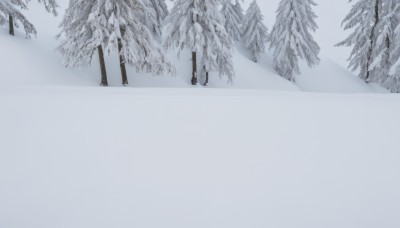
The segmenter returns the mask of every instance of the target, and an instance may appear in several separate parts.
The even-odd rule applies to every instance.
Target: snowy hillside
[[[348,52],[347,48],[337,48],[332,45],[344,38],[345,34],[340,27],[341,21],[346,12],[343,7],[348,8],[347,1],[343,0],[343,4],[337,4],[333,6],[327,1],[318,1],[319,6],[315,9],[320,17],[318,22],[321,29],[317,32],[316,37],[321,46],[322,52],[322,61],[320,66],[311,70],[304,66],[302,70],[303,74],[298,77],[299,81],[297,87],[283,79],[274,72],[272,65],[271,51],[267,52],[257,64],[253,63],[250,59],[250,55],[238,42],[234,60],[236,78],[233,85],[228,83],[224,78],[220,79],[217,74],[211,75],[210,87],[226,88],[290,90],[297,90],[325,92],[338,92],[363,93],[383,91],[375,86],[367,85],[345,69]],[[28,40],[24,39],[25,36],[21,30],[17,30],[17,37],[8,37],[6,27],[1,27],[1,48],[0,59],[7,59],[8,64],[0,69],[0,78],[4,85],[50,85],[97,86],[99,82],[99,75],[98,62],[94,61],[91,67],[87,69],[67,69],[63,67],[61,55],[55,51],[58,43],[55,37],[60,30],[58,26],[62,16],[55,18],[50,14],[46,14],[44,9],[38,3],[32,3],[30,11],[26,13],[38,30],[38,39]],[[128,76],[132,86],[137,87],[190,87],[190,81],[191,65],[189,52],[178,60],[175,53],[171,51],[168,56],[177,68],[177,77],[168,76],[156,77],[137,72],[132,69],[128,68]],[[275,19],[275,12],[279,0],[260,1],[260,6],[263,10],[266,25],[271,29]],[[121,85],[120,73],[117,56],[111,56],[107,58],[109,79],[113,87]],[[60,14],[64,12],[67,2],[62,0]],[[21,63],[25,63],[23,67],[18,67]],[[250,1],[245,1],[246,8]]]
[[[24,39],[25,35],[19,28],[15,37],[8,36],[6,27],[0,27],[0,228],[239,228],[400,228],[400,152],[399,130],[400,96],[388,93],[377,85],[365,83],[346,69],[349,49],[333,47],[347,35],[339,26],[350,6],[347,0],[316,0],[319,29],[315,36],[321,47],[321,64],[311,69],[302,64],[302,73],[294,84],[277,75],[272,66],[272,54],[269,50],[255,64],[241,43],[237,44],[234,56],[236,75],[233,85],[213,74],[208,87],[190,85],[191,68],[190,53],[184,53],[179,60],[173,50],[167,54],[177,68],[177,76],[151,76],[128,68],[130,87],[122,87],[117,55],[106,58],[110,87],[99,87],[100,75],[97,59],[88,69],[66,69],[62,63],[62,56],[54,50],[59,43],[55,38],[61,18],[46,13],[42,6],[32,0],[30,12],[25,13],[38,28],[38,38],[30,40]],[[258,0],[270,31],[274,22],[278,0]],[[62,16],[68,1],[60,1]],[[251,0],[245,0],[245,9]]]

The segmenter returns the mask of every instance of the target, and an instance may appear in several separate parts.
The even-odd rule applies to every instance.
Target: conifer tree
[[[141,0],[71,0],[61,25],[62,30],[59,35],[62,39],[59,49],[65,58],[66,65],[70,67],[82,66],[86,66],[90,64],[95,53],[99,55],[102,76],[101,85],[108,86],[104,59],[104,55],[110,55],[114,50],[118,50],[120,57],[121,71],[124,85],[128,84],[125,69],[125,62],[139,70],[143,70],[158,75],[165,73],[174,73],[174,68],[166,59],[161,49],[154,40],[150,30],[142,22],[145,6]]]
[[[96,1],[92,0],[70,0],[69,5],[60,26],[62,30],[58,36],[63,38],[58,48],[58,49],[64,57],[64,60],[67,67],[87,67],[91,62],[93,57],[97,53],[99,59],[101,74],[101,86],[108,86],[106,67],[104,57],[104,47],[108,41],[106,24],[107,20]]]
[[[224,18],[222,14],[218,10],[218,0],[213,0],[205,3],[204,8],[204,17],[202,23],[204,27],[205,44],[203,48],[202,59],[203,72],[202,76],[205,76],[205,80],[204,85],[207,86],[209,79],[209,72],[218,72],[220,77],[225,76],[228,78],[228,82],[232,82],[234,75],[234,69],[232,60],[234,43],[232,38],[226,30],[224,26]]]
[[[160,38],[161,36],[162,29],[162,25],[169,12],[168,8],[165,2],[165,0],[146,0],[148,9],[147,10],[147,14],[146,21],[149,28],[156,36]]]
[[[380,21],[382,6],[382,0],[358,0],[352,7],[351,11],[345,18],[342,23],[345,30],[353,29],[353,32],[343,41],[337,44],[337,46],[352,46],[353,48],[349,58],[349,67],[354,71],[358,69],[359,71],[359,77],[367,82],[371,82],[371,64],[373,63],[376,53],[376,44],[378,33],[377,27]],[[352,3],[354,0],[350,0]]]
[[[216,7],[206,7],[211,5],[205,5],[204,17],[202,24],[205,25],[210,25],[208,26],[204,26],[204,30],[205,42],[203,49],[201,64],[203,66],[201,75],[205,76],[205,80],[204,85],[207,86],[209,79],[209,73],[217,71],[220,77],[227,76],[228,82],[232,82],[234,75],[234,69],[232,60],[234,43],[232,38],[226,31],[223,25],[224,20],[222,15],[220,14]],[[217,1],[211,1],[211,3],[217,4]]]
[[[9,34],[13,36],[15,35],[15,27],[19,27],[20,22],[24,28],[27,38],[31,38],[31,34],[32,35],[36,36],[37,32],[35,27],[30,22],[23,14],[20,10],[28,10],[28,4],[29,0],[0,0],[0,25],[5,25],[8,21],[9,27]],[[57,16],[57,12],[56,9],[58,6],[55,0],[38,0],[38,2],[43,4],[48,12],[52,13],[55,16]]]
[[[164,45],[169,48],[173,46],[178,48],[178,57],[182,50],[186,48],[191,50],[192,54],[192,77],[191,81],[192,85],[196,85],[198,83],[197,60],[197,52],[202,51],[202,47],[204,46],[205,40],[203,35],[203,31],[201,23],[201,11],[202,5],[201,7],[202,0],[177,0],[174,4],[170,14],[166,19],[166,33],[164,40]]]
[[[235,8],[236,13],[239,17],[242,22],[244,18],[244,11],[241,5],[240,0],[235,0],[235,5],[234,10]]]
[[[243,18],[238,12],[238,6],[231,3],[231,0],[222,0],[223,2],[221,11],[225,19],[225,28],[228,33],[235,41],[239,41],[241,39]],[[238,1],[237,4],[239,4],[239,8],[240,7],[240,3]]]
[[[270,48],[274,48],[274,67],[279,74],[290,81],[295,81],[294,73],[299,74],[300,72],[298,62],[299,58],[305,60],[308,64],[310,68],[318,64],[320,60],[318,56],[320,49],[318,45],[311,35],[318,27],[315,21],[316,15],[311,8],[317,4],[312,0],[281,0],[277,13],[276,22],[270,34]]]
[[[143,16],[142,20],[143,22],[153,34],[154,36],[159,37],[160,37],[161,32],[157,18],[156,12],[150,0],[143,0],[144,5],[145,9],[143,12]]]
[[[203,52],[203,56],[201,60],[202,70],[207,78],[208,72],[218,70],[221,75],[228,76],[228,80],[232,80],[233,75],[233,69],[232,56],[233,42],[223,25],[224,19],[218,8],[219,0],[177,0],[170,14],[166,19],[166,32],[164,42],[165,47],[178,47],[178,57],[183,49],[188,49],[192,51],[192,77],[191,81],[192,85],[198,84],[197,59],[197,52]],[[216,63],[220,64],[217,68]]]
[[[59,15],[58,14],[56,9],[59,7],[56,1],[57,0],[38,0],[39,3],[43,3],[44,6],[47,11],[47,12],[51,13],[55,16]]]
[[[382,8],[380,13],[381,17],[377,26],[377,37],[374,46],[373,61],[369,67],[370,77],[370,81],[378,83],[382,85],[386,80],[389,75],[391,68],[393,64],[393,60],[392,55],[395,48],[396,43],[394,31],[399,24],[399,20],[396,17],[398,13],[396,8],[396,4],[399,5],[399,0],[387,0],[382,2]]]
[[[251,51],[252,55],[252,61],[256,62],[259,55],[265,51],[265,44],[267,40],[268,36],[268,31],[267,27],[263,23],[263,17],[260,9],[256,1],[254,0],[251,4],[246,13],[243,24],[244,29],[243,38],[246,47]]]
[[[32,35],[36,36],[37,32],[36,29],[23,14],[20,10],[20,9],[25,10],[27,10],[27,2],[23,0],[13,0],[15,1],[7,0],[0,0],[0,25],[5,25],[8,21],[9,29],[9,34],[13,36],[15,35],[15,27],[19,27],[19,23],[21,23],[24,28],[26,35],[27,38],[31,38],[31,34]]]
[[[386,21],[390,20],[391,21],[384,24],[389,24],[387,27],[393,28],[393,30],[386,33],[394,36],[392,38],[390,41],[390,55],[388,60],[391,65],[387,76],[379,81],[382,86],[390,91],[394,93],[400,93],[400,2],[397,0],[391,0],[392,4],[392,9],[391,13],[386,16],[382,21]],[[384,32],[380,32],[380,36],[384,36]],[[386,26],[381,26],[385,28]]]

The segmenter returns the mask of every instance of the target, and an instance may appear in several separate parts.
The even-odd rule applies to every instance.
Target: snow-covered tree
[[[205,43],[205,39],[203,35],[203,29],[201,24],[202,10],[202,0],[177,0],[174,5],[169,15],[166,19],[166,32],[164,40],[164,44],[167,48],[174,46],[178,48],[178,57],[182,50],[186,48],[192,50],[192,77],[191,81],[192,85],[196,85],[198,81],[197,62],[197,52],[202,51],[203,47]]]
[[[196,85],[198,81],[197,64],[197,52],[203,52],[201,63],[206,76],[208,72],[215,71],[219,71],[220,75],[228,76],[231,81],[234,74],[232,59],[233,42],[223,25],[224,19],[218,8],[219,0],[177,0],[170,14],[166,19],[166,32],[163,44],[167,47],[178,47],[178,57],[184,48],[192,50],[192,84]]]
[[[222,0],[222,7],[221,11],[225,19],[225,28],[228,33],[235,41],[239,41],[241,39],[242,27],[243,18],[238,9],[241,9],[240,4],[239,2],[236,3],[240,5],[233,5],[230,0]]]
[[[125,62],[139,70],[145,70],[159,76],[165,72],[174,73],[174,68],[166,59],[161,49],[155,41],[150,31],[142,21],[144,12],[146,8],[142,0],[71,0],[61,25],[62,30],[59,35],[62,39],[59,50],[65,58],[66,65],[70,67],[82,66],[86,66],[90,64],[95,53],[99,55],[102,78],[101,85],[107,86],[107,77],[104,59],[104,54],[108,55],[117,49],[120,56],[121,71],[124,85],[128,84],[125,69]]]
[[[157,37],[161,37],[162,28],[163,22],[169,13],[168,8],[165,2],[165,0],[146,0],[145,3],[148,8],[146,11],[146,18],[145,16],[146,23],[149,28]]]
[[[315,31],[318,27],[315,21],[316,15],[311,8],[317,4],[312,0],[281,0],[277,12],[276,21],[270,35],[270,48],[274,48],[274,67],[279,74],[291,81],[295,81],[294,73],[300,73],[298,62],[299,58],[305,60],[310,67],[317,65],[320,60],[318,56],[320,49],[318,45],[314,40],[311,33]]]
[[[0,25],[5,25],[8,21],[9,27],[9,34],[14,36],[14,27],[19,27],[20,22],[24,28],[27,38],[31,38],[31,34],[36,36],[37,32],[33,24],[31,24],[27,18],[23,14],[20,10],[28,10],[28,5],[29,0],[0,0]],[[39,3],[43,3],[47,11],[53,13],[56,17],[57,13],[56,9],[58,6],[55,0],[38,0]]]
[[[246,12],[243,23],[244,31],[243,35],[243,39],[245,43],[246,48],[250,50],[252,54],[252,61],[256,62],[259,55],[265,51],[265,44],[267,40],[268,36],[268,31],[267,27],[263,23],[263,17],[260,9],[256,1],[254,0]]]
[[[394,32],[396,28],[399,24],[399,20],[396,17],[398,13],[396,9],[396,4],[399,5],[399,0],[387,0],[382,2],[382,7],[380,13],[381,17],[377,25],[377,36],[376,40],[374,44],[374,49],[372,62],[369,67],[370,77],[370,81],[378,83],[382,85],[386,80],[389,75],[390,69],[393,64],[392,51],[393,53],[396,43],[396,39]]]
[[[56,9],[59,7],[56,1],[57,0],[38,0],[39,3],[43,3],[43,4],[48,12],[54,14],[52,15],[57,16],[57,14],[58,14]]]
[[[382,28],[379,34],[378,41],[385,37],[385,33],[390,39],[386,39],[388,47],[390,51],[390,56],[388,61],[390,65],[390,69],[387,75],[379,80],[379,83],[384,87],[394,93],[400,93],[400,1],[396,0],[391,0],[392,4],[391,6],[392,8],[391,12],[384,17],[382,21],[384,21]],[[381,51],[386,54],[382,56],[387,58],[386,53],[386,48]],[[384,67],[388,66],[385,63]]]
[[[235,9],[236,13],[239,17],[241,20],[241,22],[244,18],[244,11],[241,5],[240,0],[235,0]]]
[[[229,82],[233,81],[234,73],[234,69],[232,60],[234,43],[232,38],[226,30],[224,26],[224,18],[222,14],[218,10],[218,0],[210,0],[209,3],[205,2],[204,8],[204,16],[202,20],[203,28],[205,39],[205,43],[203,50],[201,64],[203,67],[203,76],[205,76],[205,80],[204,85],[207,86],[209,79],[209,72],[218,72],[220,77],[227,76]]]
[[[153,34],[154,35],[158,37],[161,33],[161,32],[157,18],[156,12],[150,0],[143,0],[143,1],[145,8],[143,15],[142,21],[149,29]]]
[[[0,14],[0,26],[1,26],[7,23],[7,19],[4,15]]]
[[[58,49],[64,57],[66,66],[69,67],[86,67],[91,63],[93,56],[97,53],[99,58],[101,74],[101,86],[108,86],[106,67],[104,57],[104,47],[108,40],[107,34],[108,32],[106,27],[107,19],[101,11],[97,1],[89,0],[91,1],[83,0],[70,0],[69,5],[60,26],[62,30],[58,37],[62,37],[61,43],[58,48]]]
[[[223,18],[217,16],[218,14],[217,8],[209,7],[205,12],[206,17],[204,19],[203,24],[208,25],[212,25],[208,27],[204,27],[205,44],[203,48],[201,64],[203,66],[201,75],[205,76],[205,80],[204,85],[206,86],[209,81],[209,72],[218,71],[220,77],[224,76],[228,76],[228,82],[232,82],[234,75],[234,68],[232,59],[234,43],[232,39],[223,26]]]
[[[23,0],[13,0],[15,1],[7,0],[0,0],[0,25],[5,25],[8,21],[9,27],[9,34],[13,36],[15,35],[14,28],[15,27],[19,27],[19,23],[21,23],[24,28],[26,35],[27,39],[31,37],[31,35],[35,35],[36,37],[37,32],[33,24],[30,23],[28,19],[24,16],[20,10],[20,9],[25,10],[27,10],[27,2]]]
[[[353,29],[353,32],[343,41],[337,44],[337,46],[352,46],[353,48],[349,59],[349,66],[353,71],[359,69],[359,77],[367,82],[371,81],[370,73],[371,69],[370,67],[374,60],[376,53],[376,44],[378,33],[377,27],[381,18],[382,0],[358,0],[352,7],[350,12],[343,21],[344,29],[346,30]],[[351,2],[355,0],[350,0]]]

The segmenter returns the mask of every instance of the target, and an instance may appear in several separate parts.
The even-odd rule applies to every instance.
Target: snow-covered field
[[[367,85],[345,69],[348,49],[332,47],[345,36],[339,25],[349,7],[346,0],[334,1],[317,0],[320,30],[315,35],[322,48],[322,61],[319,67],[312,69],[304,68],[295,85],[279,77],[273,72],[271,55],[268,51],[256,65],[248,59],[248,54],[239,43],[234,58],[237,75],[233,86],[214,75],[209,88],[189,86],[190,68],[189,55],[184,55],[178,61],[174,52],[169,54],[179,70],[176,77],[152,77],[129,69],[130,88],[121,88],[116,55],[107,59],[111,88],[100,88],[97,62],[87,69],[64,69],[61,56],[54,51],[57,42],[54,38],[60,18],[54,18],[35,3],[28,15],[37,27],[39,34],[37,39],[25,40],[23,33],[18,32],[16,37],[8,37],[6,27],[0,28],[0,228],[132,228],[226,228],[294,228],[400,228],[400,152],[399,130],[400,96],[386,93],[375,85]],[[259,0],[267,25],[271,29],[278,0]]]
[[[45,228],[129,227],[148,228],[171,227],[175,228],[198,227],[273,227],[336,228],[351,227],[374,228],[378,227],[395,228],[400,226],[400,159],[398,133],[399,127],[400,97],[393,95],[327,95],[292,92],[278,92],[254,90],[148,89],[129,90],[98,88],[24,88],[2,88],[0,95],[1,112],[0,125],[0,226],[6,228],[14,227]]]

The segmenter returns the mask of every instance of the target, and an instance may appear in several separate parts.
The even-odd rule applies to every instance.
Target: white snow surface
[[[400,96],[387,93],[376,85],[367,85],[345,69],[349,49],[332,47],[345,36],[339,25],[349,7],[347,0],[334,1],[317,0],[320,30],[315,35],[322,49],[320,66],[310,69],[304,67],[295,85],[274,74],[270,50],[256,64],[249,60],[249,53],[238,43],[234,59],[237,74],[233,86],[213,75],[209,88],[189,86],[190,72],[189,52],[178,60],[172,51],[169,55],[179,69],[176,77],[154,77],[129,69],[130,88],[121,88],[117,56],[107,58],[110,88],[99,88],[98,62],[86,69],[67,69],[63,67],[61,56],[55,52],[57,28],[60,18],[54,18],[33,1],[28,16],[38,28],[38,39],[26,40],[19,29],[15,37],[8,37],[6,27],[0,28],[0,228],[195,228],[266,228],[400,228],[400,151],[399,130]],[[266,25],[271,29],[278,0],[258,0],[264,13]],[[61,2],[62,14],[67,2]]]
[[[338,228],[349,227],[372,228],[380,227],[395,228],[400,227],[400,159],[398,134],[399,126],[400,98],[395,95],[338,95],[254,90],[176,89],[144,89],[92,88],[44,87],[40,88],[24,87],[2,87],[0,94],[1,111],[0,116],[0,226],[6,228],[103,228],[114,227],[159,228],[216,227]]]

